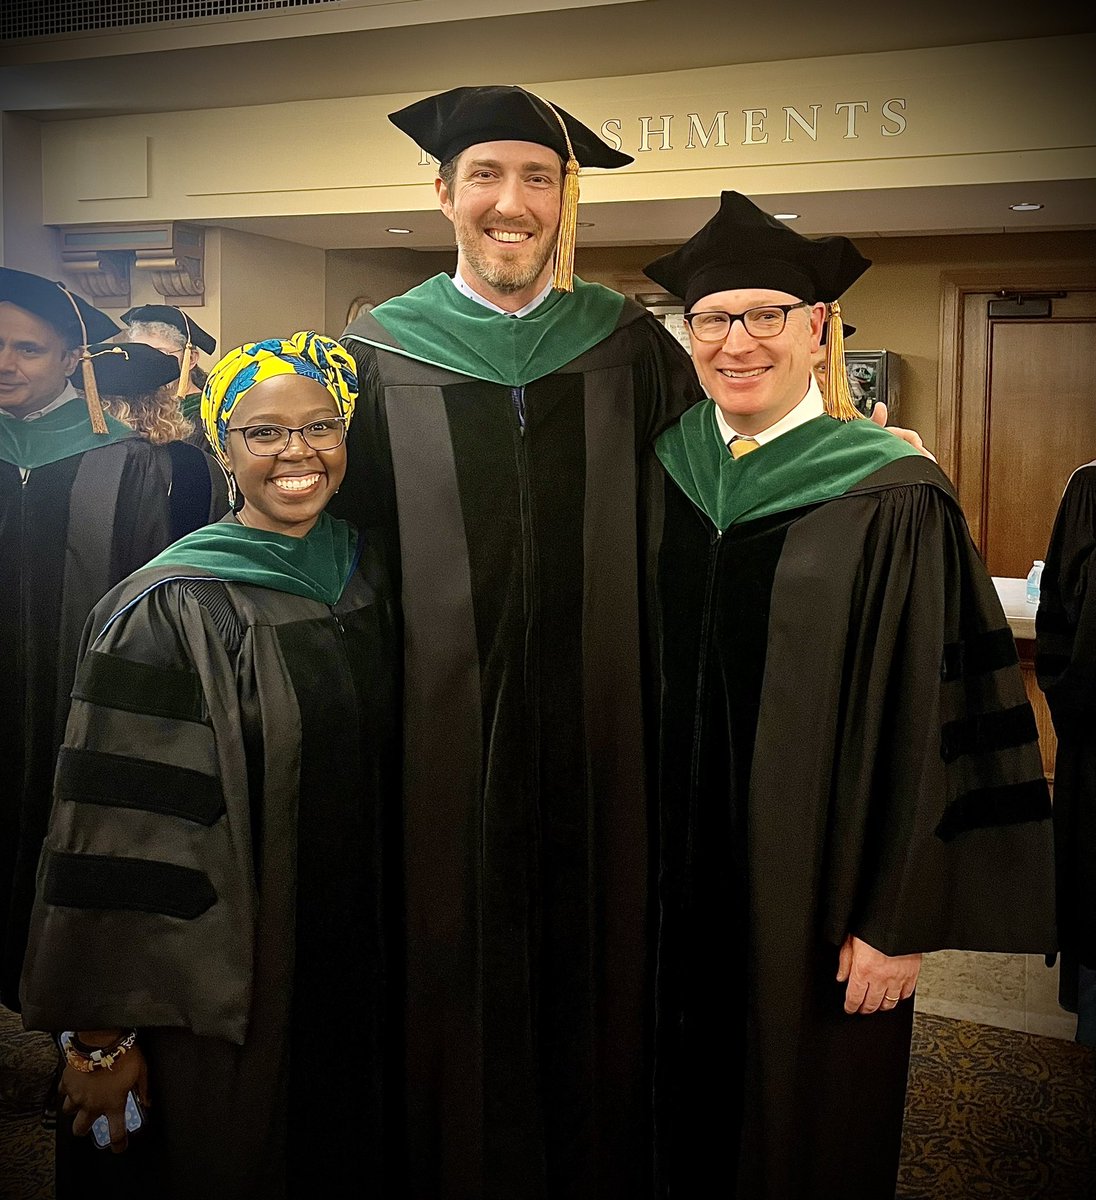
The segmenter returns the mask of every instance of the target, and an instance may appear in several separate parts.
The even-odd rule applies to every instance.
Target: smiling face
[[[724,342],[703,342],[691,337],[694,364],[700,381],[737,434],[751,435],[764,431],[790,412],[804,397],[810,383],[812,354],[819,348],[825,307],[822,303],[789,312],[784,330],[776,337],[757,339],[747,333],[741,321],[734,321]],[[798,297],[779,291],[760,289],[741,289],[710,294],[692,304],[690,311],[718,310],[738,313],[757,306],[798,303]]]
[[[0,301],[0,408],[22,415],[35,412],[49,404],[60,395],[77,363],[80,351],[67,348],[59,332],[49,323],[17,305]]]
[[[346,442],[332,450],[316,451],[306,444],[300,434],[293,434],[286,449],[274,456],[256,456],[246,447],[241,427],[271,424],[294,428],[340,416],[334,397],[318,382],[295,373],[271,377],[255,385],[240,399],[230,417],[227,450],[228,459],[245,503],[238,515],[244,525],[300,538],[309,532],[343,479],[346,467]]]
[[[520,141],[500,141],[475,144],[459,154],[451,187],[439,178],[435,183],[441,209],[454,225],[460,273],[488,300],[515,312],[542,291],[551,275],[559,220],[562,170],[559,157],[546,146]]]

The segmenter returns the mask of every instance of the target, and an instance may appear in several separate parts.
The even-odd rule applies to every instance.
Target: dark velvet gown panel
[[[644,692],[641,663],[650,661],[647,565],[654,532],[648,484],[653,472],[652,436],[695,392],[687,362],[662,331],[632,313],[617,332],[567,368],[518,390],[476,381],[347,340],[367,384],[351,432],[351,478],[338,501],[377,513],[398,551],[405,639],[405,856],[408,1155],[411,1196],[506,1200],[637,1196],[649,1186],[648,946],[650,931],[646,774],[652,759],[643,734]]]

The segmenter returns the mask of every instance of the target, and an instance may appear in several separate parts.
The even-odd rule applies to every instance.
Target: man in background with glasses
[[[805,239],[730,191],[716,216],[683,247],[646,267],[650,278],[684,301],[696,373],[709,396],[660,437],[655,449],[668,474],[659,581],[662,645],[661,773],[655,1132],[659,1195],[710,1195],[713,1178],[742,1200],[875,1200],[895,1194],[916,980],[922,952],[944,948],[1039,953],[1054,949],[1050,802],[1013,638],[948,481],[931,461],[857,414],[850,401],[843,363],[839,297],[870,265],[847,238]],[[823,395],[810,369],[828,315],[829,368]]]

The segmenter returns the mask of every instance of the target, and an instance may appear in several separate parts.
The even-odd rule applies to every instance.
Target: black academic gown
[[[343,338],[358,364],[362,391],[349,437],[349,473],[333,508],[358,524],[383,526],[400,579],[405,638],[404,927],[408,1194],[418,1200],[636,1199],[650,1186],[649,1053],[649,879],[644,655],[648,662],[658,500],[653,438],[697,396],[695,377],[679,345],[650,317],[629,301],[611,335],[565,367],[516,390],[366,347],[355,336],[393,341],[370,315],[358,319]]]
[[[660,1194],[675,1200],[718,1194],[749,1200],[894,1200],[913,1003],[868,1017],[843,1014],[844,986],[835,981],[839,946],[850,932],[890,956],[949,947],[987,951],[1044,952],[1054,945],[1049,802],[1012,636],[946,479],[927,459],[905,456],[833,500],[732,525],[723,535],[669,480],[660,578],[664,655],[656,1125]]]
[[[1054,790],[1054,816],[1057,862],[1059,939],[1062,953],[1061,1000],[1070,1010],[1077,1011],[1077,964],[1096,971],[1096,580],[1091,576],[1096,567],[1096,462],[1076,470],[1068,483],[1057,516],[1045,562],[1036,626],[1037,633],[1036,668],[1040,686],[1046,694],[1058,740]]]
[[[398,1197],[385,1174],[386,1148],[399,1133],[388,1125],[385,1058],[395,1034],[386,1024],[384,909],[387,799],[396,797],[398,686],[393,606],[381,557],[367,544],[356,572],[336,606],[262,587],[212,581],[206,571],[165,567],[140,571],[105,598],[92,615],[58,770],[55,804],[43,857],[21,998],[27,1027],[48,1030],[137,1026],[149,1063],[152,1104],[147,1127],[122,1156],[99,1153],[85,1140],[58,1131],[59,1196],[109,1195],[114,1200],[287,1200],[308,1195]]]
[[[93,605],[112,587],[183,534],[220,516],[226,509],[225,488],[218,469],[189,456],[202,453],[188,446],[187,462],[177,466],[173,452],[134,436],[21,473],[19,467],[0,461],[0,679],[0,725],[4,730],[6,786],[0,792],[0,999],[11,1008],[18,1005],[17,989],[34,889],[34,877],[49,812],[54,763],[62,739],[82,630]]]

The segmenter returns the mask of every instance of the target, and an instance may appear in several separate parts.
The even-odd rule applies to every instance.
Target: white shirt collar
[[[749,435],[739,435],[727,421],[721,409],[716,405],[716,419],[722,440],[726,443],[736,436],[749,436],[762,445],[823,414],[825,410],[821,392],[812,373],[807,392],[801,401],[785,416],[763,431]]]
[[[519,318],[529,314],[541,305],[548,296],[552,289],[552,280],[548,282],[542,291],[527,304],[518,310],[512,312],[502,308],[482,296],[472,288],[462,276],[458,267],[451,279],[455,287],[464,295],[491,310],[502,315]]]
[[[77,397],[78,393],[70,382],[66,381],[65,387],[55,399],[43,407],[35,411],[21,416],[0,408],[0,415],[29,422],[36,420],[61,407]]]

